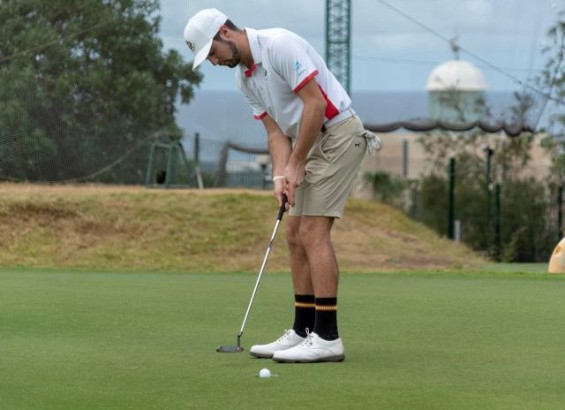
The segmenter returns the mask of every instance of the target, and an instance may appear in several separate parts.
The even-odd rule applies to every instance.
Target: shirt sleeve
[[[304,85],[318,74],[318,70],[300,42],[300,40],[290,36],[283,36],[274,40],[270,47],[271,59],[274,69],[280,76],[286,80],[293,92],[297,93]]]
[[[260,119],[264,118],[267,114],[266,110],[259,101],[258,99],[254,98],[253,93],[247,87],[245,82],[241,80],[241,76],[236,72],[236,83],[242,94],[245,102],[252,108],[253,115],[254,119],[260,120]]]
[[[266,116],[267,114],[266,110],[258,103],[254,100],[248,95],[244,93],[244,99],[251,107],[253,112],[253,116],[255,120],[260,120]]]

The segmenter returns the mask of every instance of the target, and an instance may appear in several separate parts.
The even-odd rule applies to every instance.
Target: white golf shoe
[[[281,337],[274,342],[268,344],[260,345],[253,345],[250,350],[250,354],[255,357],[260,358],[272,358],[275,352],[285,350],[294,347],[299,344],[305,340],[305,338],[300,336],[292,329],[285,332]]]
[[[292,348],[275,352],[272,358],[275,362],[292,363],[330,362],[339,362],[345,359],[343,343],[340,338],[329,341],[323,339],[314,333],[310,333],[303,342]]]

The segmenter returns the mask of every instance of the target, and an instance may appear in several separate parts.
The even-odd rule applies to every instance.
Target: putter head
[[[240,346],[232,345],[222,345],[217,348],[216,351],[222,353],[236,353],[244,351],[244,348]]]
[[[219,346],[216,350],[217,352],[224,353],[234,353],[243,352],[245,348],[241,347],[240,339],[241,341],[242,332],[240,332],[237,336],[237,344],[235,345],[225,345]]]

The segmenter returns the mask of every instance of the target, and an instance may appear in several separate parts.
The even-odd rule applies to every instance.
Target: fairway
[[[0,271],[0,410],[160,409],[273,409],[304,408],[311,404],[323,409],[561,409],[565,407],[565,329],[563,325],[565,278],[538,273],[391,273],[342,275],[338,317],[346,352],[346,362],[322,364],[279,364],[249,357],[250,344],[270,341],[291,325],[293,310],[290,277],[282,274],[265,274],[242,339],[245,353],[219,354],[214,350],[221,344],[234,344],[255,279],[254,274],[187,274],[20,270]],[[259,380],[257,373],[266,366],[277,376]]]

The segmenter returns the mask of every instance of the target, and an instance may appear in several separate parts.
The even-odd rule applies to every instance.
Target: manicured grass
[[[217,345],[234,343],[255,279],[255,274],[193,274],[66,272],[30,270],[9,270],[0,272],[0,410],[128,409],[278,409],[315,407],[326,409],[562,409],[565,405],[565,360],[563,314],[565,310],[565,278],[540,273],[501,273],[505,269],[492,269],[498,273],[394,273],[342,275],[339,320],[348,359],[340,364],[286,365],[251,358],[246,351],[252,343],[270,341],[291,324],[293,307],[289,276],[281,274],[265,274],[243,337],[244,353],[216,354]],[[278,376],[261,380],[255,375],[265,366]]]

